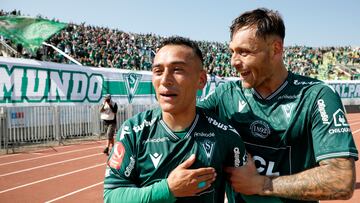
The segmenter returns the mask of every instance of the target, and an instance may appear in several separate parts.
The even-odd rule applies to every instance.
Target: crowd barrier
[[[34,106],[12,107],[0,107],[0,148],[4,150],[8,153],[10,149],[14,150],[22,146],[30,144],[54,142],[60,144],[67,139],[80,138],[86,138],[94,136],[100,136],[103,131],[103,124],[100,118],[99,105],[56,106]],[[130,104],[128,105],[118,105],[117,120],[117,125],[118,127],[128,118],[138,113],[157,106],[153,104],[139,105]]]

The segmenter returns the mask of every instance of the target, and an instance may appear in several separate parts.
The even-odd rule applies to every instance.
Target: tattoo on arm
[[[321,200],[344,199],[350,199],[353,193],[355,184],[355,166],[353,158],[333,158],[321,161],[319,166],[293,175],[268,178],[265,182],[264,187],[264,191],[265,195],[272,195],[287,198],[301,200]]]

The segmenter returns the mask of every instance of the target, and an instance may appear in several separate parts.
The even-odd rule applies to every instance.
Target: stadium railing
[[[11,149],[13,153],[17,150],[25,146],[43,145],[47,146],[54,145],[60,145],[70,140],[95,139],[101,139],[103,128],[102,120],[100,118],[99,105],[80,105],[78,106],[40,106],[10,107],[0,107],[0,149],[8,153]],[[118,105],[117,120],[117,127],[118,129],[125,120],[142,111],[155,107],[157,105],[137,105],[132,104],[128,105]]]

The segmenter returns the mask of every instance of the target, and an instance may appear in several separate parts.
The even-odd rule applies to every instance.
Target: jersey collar
[[[172,131],[166,124],[163,120],[162,118],[160,121],[160,123],[168,134],[171,140],[173,141],[177,141],[181,139],[182,138],[180,138],[173,132]],[[195,127],[199,119],[199,115],[197,113],[195,117],[195,118],[190,128],[189,129],[189,130],[186,135],[185,135],[183,139],[187,139],[191,134]]]
[[[289,82],[288,82],[290,75],[290,73],[288,73],[288,76],[286,80],[282,83],[278,89],[268,96],[269,97],[263,98],[253,87],[251,90],[255,96],[259,99],[266,100],[270,100],[278,95],[279,95],[280,92],[287,86]]]

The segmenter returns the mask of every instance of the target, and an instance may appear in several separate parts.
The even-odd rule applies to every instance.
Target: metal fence
[[[49,142],[58,142],[60,143],[68,139],[77,138],[85,138],[93,136],[100,136],[103,131],[103,126],[102,121],[100,118],[99,105],[79,105],[75,106],[44,106],[22,107],[0,107],[0,149],[5,149],[7,153],[8,150],[34,143],[41,143],[45,144]],[[118,105],[117,120],[117,128],[127,119],[138,113],[151,108],[153,108],[157,105]]]

